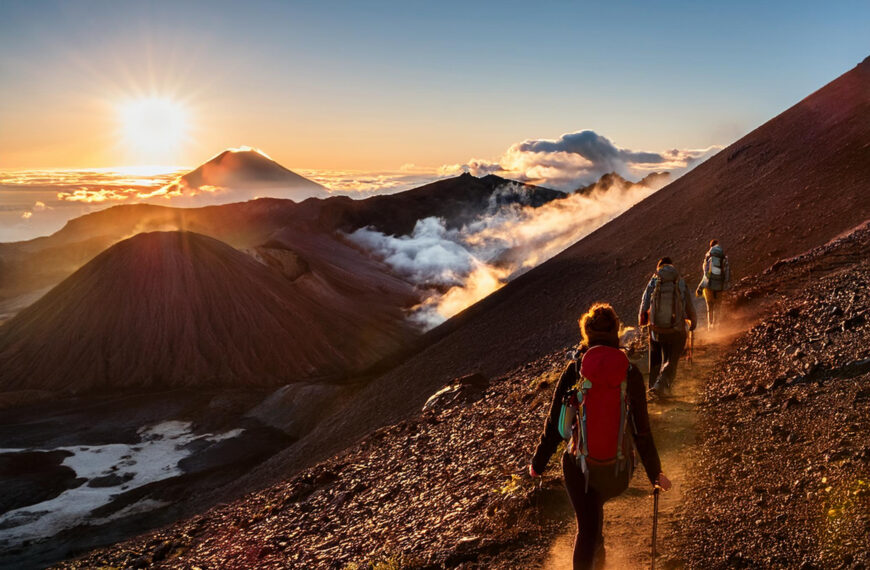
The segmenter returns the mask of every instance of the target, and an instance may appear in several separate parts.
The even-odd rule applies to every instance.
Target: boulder
[[[282,431],[292,438],[299,438],[310,431],[318,422],[323,417],[331,410],[334,399],[339,395],[340,390],[339,386],[328,384],[289,384],[278,389],[247,413],[246,417],[256,419],[264,424]]]
[[[468,404],[481,398],[489,386],[489,380],[480,373],[475,373],[456,378],[432,395],[424,405],[423,411],[437,411],[455,406]]]

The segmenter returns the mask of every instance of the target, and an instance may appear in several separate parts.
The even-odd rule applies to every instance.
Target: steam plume
[[[489,212],[460,229],[448,229],[442,219],[432,217],[419,220],[410,235],[400,236],[386,235],[371,228],[362,228],[349,235],[350,239],[379,257],[394,271],[427,293],[427,299],[413,310],[411,318],[425,328],[433,327],[496,290],[512,279],[552,257],[658,189],[664,182],[663,177],[657,177],[649,184],[613,182],[606,186],[598,185],[583,193],[573,193],[537,208],[519,204],[499,205],[498,194],[506,192],[522,192],[522,187],[514,184],[504,186],[494,195]]]

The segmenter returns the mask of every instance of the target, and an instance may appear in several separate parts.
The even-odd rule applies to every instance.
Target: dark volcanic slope
[[[191,231],[215,237],[235,247],[250,247],[263,242],[280,225],[280,221],[292,215],[298,205],[290,200],[262,199],[243,203],[190,209],[143,204],[120,205],[73,219],[55,234],[23,242],[0,244],[0,257],[4,270],[0,275],[0,300],[48,286],[56,284],[104,250],[117,242],[141,232],[176,230]]]
[[[262,491],[193,518],[62,565],[71,568],[131,565],[136,560],[159,562],[162,568],[213,567],[367,567],[390,563],[409,568],[452,567],[465,563],[487,568],[532,568],[537,553],[548,550],[556,520],[562,533],[572,513],[551,519],[553,503],[565,505],[557,454],[541,486],[516,474],[525,468],[562,362],[561,351],[508,372],[484,389],[480,378],[467,378],[460,389],[407,420],[376,431],[342,453]],[[863,284],[868,278],[868,260],[853,254],[870,246],[870,228],[865,226],[834,242],[777,265],[768,275],[769,293],[783,301],[766,319],[740,338],[708,376],[701,410],[703,442],[699,469],[693,469],[678,525],[679,535],[668,535],[667,545],[676,544],[664,566],[696,568],[850,568],[867,566],[866,530],[870,515],[870,447],[865,438],[870,422],[870,295]],[[741,293],[756,286],[748,280],[737,289]],[[825,272],[823,282],[812,277]]]
[[[870,194],[866,181],[870,178],[870,59],[795,105],[543,265],[521,277],[430,333],[430,347],[369,385],[360,400],[372,403],[322,424],[285,456],[272,461],[273,476],[291,465],[302,465],[335,451],[356,435],[417,410],[429,394],[451,378],[477,370],[491,377],[576,341],[576,317],[595,300],[611,301],[626,320],[633,324],[642,290],[660,255],[671,255],[695,285],[700,276],[700,266],[709,238],[720,238],[730,257],[735,279],[759,272],[779,258],[795,255],[827,241],[870,217]]]
[[[213,567],[302,568],[353,567],[452,568],[467,563],[476,568],[536,568],[554,533],[564,533],[573,515],[564,496],[557,453],[541,483],[516,476],[526,468],[554,383],[564,364],[560,351],[508,372],[483,389],[481,378],[466,378],[458,391],[440,397],[430,408],[406,420],[375,431],[347,450],[272,486],[198,516],[60,565],[67,568],[126,567],[138,560],[166,568]],[[666,568],[864,568],[867,562],[866,530],[870,515],[870,446],[865,439],[870,425],[870,294],[862,284],[870,278],[868,260],[851,255],[860,247],[870,247],[870,229],[866,228],[784,264],[790,271],[768,273],[771,292],[786,302],[744,336],[711,370],[701,411],[703,436],[700,469],[692,469],[676,535],[668,534]],[[637,494],[646,484],[641,468],[628,495]],[[815,272],[826,272],[826,279],[812,287]],[[554,510],[557,504],[569,508],[563,515]]]
[[[273,268],[263,264],[217,240],[191,232],[156,232],[136,235],[107,250],[0,328],[0,390],[48,389],[78,392],[99,388],[138,388],[156,386],[274,385],[303,379],[340,376],[369,364],[400,347],[413,336],[400,309],[415,301],[414,293],[406,283],[390,278],[355,250],[335,242],[318,246],[331,248],[330,253],[308,263],[305,252],[286,249],[277,241],[257,251]]]
[[[66,568],[127,568],[139,561],[163,568],[306,568],[456,568],[466,561],[474,568],[530,568],[553,534],[553,520],[543,515],[541,500],[555,496],[560,503],[565,501],[561,483],[549,477],[543,494],[530,480],[511,477],[525,466],[528,451],[533,448],[554,380],[561,369],[561,353],[514,371],[488,388],[479,376],[475,386],[468,385],[414,418],[374,432],[346,452],[270,487],[190,519],[57,565]]]
[[[326,224],[346,230],[351,230],[366,226],[372,226],[385,234],[400,235],[410,234],[419,219],[432,216],[444,218],[448,227],[455,228],[473,220],[490,208],[509,203],[522,203],[536,207],[555,199],[566,197],[563,192],[512,181],[493,175],[478,178],[466,173],[460,176],[431,183],[418,188],[391,195],[375,196],[364,200],[356,201],[346,198],[324,202],[321,216]]]

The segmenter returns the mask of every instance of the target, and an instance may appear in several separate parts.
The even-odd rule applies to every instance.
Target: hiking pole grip
[[[659,495],[661,488],[657,485],[654,486],[654,510],[652,534],[651,553],[651,570],[655,570],[656,556],[657,523]]]

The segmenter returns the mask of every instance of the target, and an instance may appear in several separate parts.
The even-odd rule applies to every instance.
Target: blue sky
[[[172,97],[184,103],[190,114],[191,136],[174,156],[174,164],[195,165],[226,146],[253,145],[292,167],[318,169],[388,169],[408,163],[431,166],[462,162],[474,157],[496,159],[512,144],[528,138],[555,138],[564,133],[590,128],[623,148],[658,151],[729,143],[858,63],[870,52],[870,2],[811,3],[807,2],[432,2],[9,2],[0,2],[0,168],[105,167],[137,160],[117,141],[117,102],[146,94]]]

